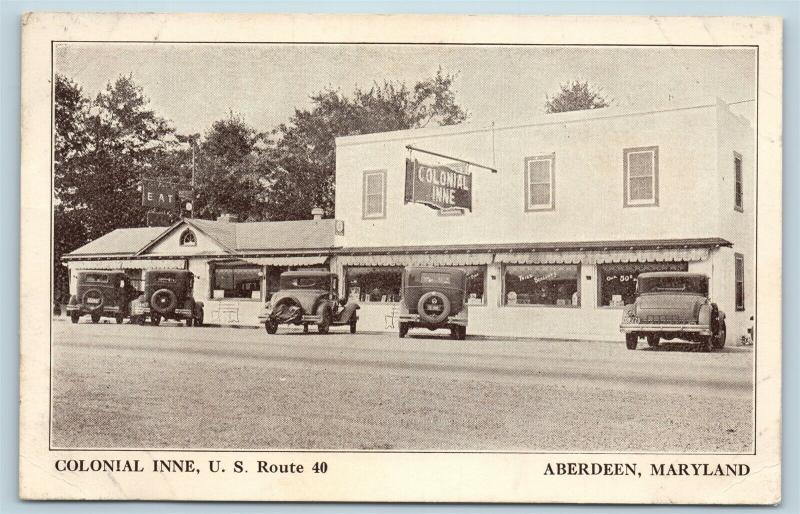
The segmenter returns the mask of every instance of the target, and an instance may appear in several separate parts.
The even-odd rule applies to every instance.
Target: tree
[[[166,121],[148,108],[149,101],[130,76],[122,76],[97,95],[86,118],[84,150],[75,166],[67,169],[56,192],[65,209],[81,209],[88,237],[93,240],[115,228],[144,225],[146,208],[141,206],[139,187],[141,178],[156,178],[160,169],[156,164],[165,152],[177,144],[171,137],[173,130]]]
[[[268,183],[269,167],[267,161],[265,136],[248,125],[240,116],[230,112],[227,118],[214,122],[198,147],[196,180],[198,197],[195,205],[194,216],[212,218],[224,213],[234,214],[242,221],[255,221],[264,219],[264,204],[265,188]]]
[[[404,83],[385,81],[368,89],[356,88],[349,97],[338,90],[327,89],[311,97],[312,107],[309,111],[297,109],[287,124],[280,125],[275,132],[276,140],[270,150],[271,159],[270,190],[265,206],[268,217],[274,220],[304,219],[309,217],[312,207],[322,207],[328,216],[333,215],[335,188],[335,137],[422,127],[430,124],[451,125],[465,121],[469,114],[456,103],[452,88],[454,76],[443,73],[440,68],[434,77],[419,82],[410,88]]]
[[[551,98],[549,95],[546,97],[545,108],[546,113],[553,113],[582,110],[595,109],[606,107],[611,103],[605,98],[595,89],[589,85],[588,81],[581,82],[577,80],[564,84],[560,84],[560,91]]]
[[[141,88],[135,85],[131,76],[121,76],[90,102],[81,89],[73,80],[57,74],[55,85],[55,120],[54,189],[56,204],[54,211],[54,274],[56,291],[66,291],[68,286],[66,271],[60,262],[63,255],[116,228],[144,225],[146,209],[141,206],[140,193],[137,189],[141,178],[155,175],[159,169],[156,164],[175,143],[168,138],[172,131],[166,121],[150,110]]]
[[[86,128],[90,103],[80,86],[65,76],[57,74],[55,78],[54,94],[55,98],[54,179],[54,187],[56,198],[54,209],[54,222],[53,289],[54,300],[59,303],[64,301],[64,296],[69,292],[69,280],[68,271],[61,261],[63,255],[87,243],[87,235],[80,221],[79,211],[73,207],[65,208],[64,197],[70,193],[64,184],[65,178],[68,182],[71,177],[80,172],[81,163],[87,149],[88,139]]]

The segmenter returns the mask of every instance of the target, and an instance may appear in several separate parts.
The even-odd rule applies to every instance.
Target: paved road
[[[395,334],[350,334],[338,329],[326,336],[282,331],[271,337],[264,330],[206,327],[71,324],[60,320],[53,323],[53,445],[57,447],[214,448],[268,449],[297,448],[418,450],[746,452],[752,449],[752,351],[734,347],[706,355],[681,344],[629,352],[622,343],[473,339],[453,341],[443,336],[398,338]]]

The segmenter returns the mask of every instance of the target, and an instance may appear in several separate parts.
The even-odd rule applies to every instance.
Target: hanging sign
[[[166,209],[171,209],[176,207],[178,200],[177,188],[174,184],[162,183],[155,180],[151,180],[143,179],[141,183],[142,185],[142,205],[148,207],[156,207]]]
[[[470,174],[458,171],[452,167],[444,165],[429,165],[421,163],[415,159],[406,159],[405,203],[419,203],[438,210],[453,209],[457,208],[471,210],[472,204],[472,178]]]

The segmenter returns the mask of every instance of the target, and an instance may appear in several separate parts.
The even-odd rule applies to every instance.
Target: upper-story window
[[[197,241],[196,236],[193,231],[187,229],[181,234],[180,239],[180,246],[197,246]]]
[[[363,185],[363,218],[367,219],[378,218],[384,218],[386,215],[386,170],[373,170],[364,172]]]
[[[555,154],[530,157],[525,159],[525,184],[526,206],[526,211],[543,210],[550,210],[554,209],[554,182]]]
[[[735,188],[734,192],[735,210],[743,212],[743,189],[742,166],[742,156],[734,151],[734,184]]]
[[[658,205],[658,146],[624,149],[624,207]]]

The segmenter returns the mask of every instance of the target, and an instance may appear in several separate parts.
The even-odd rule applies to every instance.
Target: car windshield
[[[280,282],[280,289],[327,289],[327,285],[329,280],[328,277],[312,277],[293,276],[289,277],[281,277]]]
[[[707,295],[708,289],[708,281],[706,277],[697,276],[681,277],[639,277],[637,283],[638,291],[640,294],[651,293],[685,293]]]

